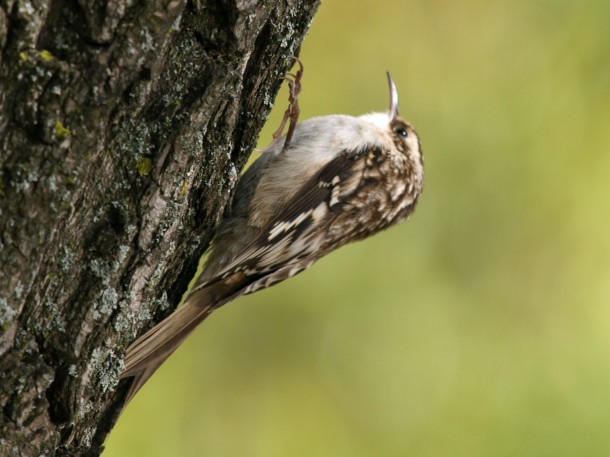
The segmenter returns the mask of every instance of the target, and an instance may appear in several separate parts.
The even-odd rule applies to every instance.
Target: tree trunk
[[[241,169],[251,151],[287,69],[291,66],[318,5],[318,0],[268,0],[170,1],[4,0],[0,3],[0,320],[0,456],[67,456],[98,455],[123,403],[118,380],[125,348],[137,335],[170,313],[182,296],[229,200]]]

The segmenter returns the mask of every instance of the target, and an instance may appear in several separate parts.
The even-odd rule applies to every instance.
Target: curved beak
[[[389,71],[387,73],[390,92],[390,111],[389,109],[390,120],[394,120],[399,114],[399,107],[398,92],[395,84]]]

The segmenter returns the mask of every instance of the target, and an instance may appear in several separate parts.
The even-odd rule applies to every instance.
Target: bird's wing
[[[367,166],[365,158],[371,147],[356,151],[346,151],[340,154],[323,167],[321,171],[308,180],[268,224],[255,239],[218,273],[196,285],[193,291],[203,288],[241,271],[255,280],[263,277],[283,266],[306,259],[315,259],[326,253],[318,252],[326,234],[326,228],[343,208],[350,195],[360,189],[360,183],[364,181],[363,172]],[[254,284],[243,293],[249,293],[272,284]]]

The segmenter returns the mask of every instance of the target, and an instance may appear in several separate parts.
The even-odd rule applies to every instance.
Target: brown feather
[[[247,284],[247,277],[242,273],[237,273],[220,281],[201,288],[191,293],[183,306],[136,340],[128,347],[125,360],[125,367],[120,378],[133,377],[124,405],[126,406],[146,382],[175,350],[179,347],[195,328],[216,309],[239,294]]]
[[[134,377],[126,399],[125,404],[126,406],[144,384],[187,337],[211,312],[211,307],[200,307],[193,304],[187,304],[179,309],[158,325],[153,328],[135,341],[128,349],[125,361],[125,369],[121,377]]]

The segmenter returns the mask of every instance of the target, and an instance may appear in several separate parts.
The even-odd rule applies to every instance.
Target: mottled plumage
[[[399,116],[396,89],[390,77],[391,105],[389,113],[375,113],[357,117],[335,115],[313,118],[298,125],[287,149],[282,140],[277,141],[249,168],[240,181],[230,213],[221,223],[206,267],[182,307],[128,347],[123,377],[135,377],[127,399],[131,399],[151,375],[184,340],[196,326],[214,310],[239,296],[271,286],[297,274],[312,265],[316,260],[348,242],[365,238],[406,218],[414,209],[423,187],[423,161],[419,138],[411,125]]]

